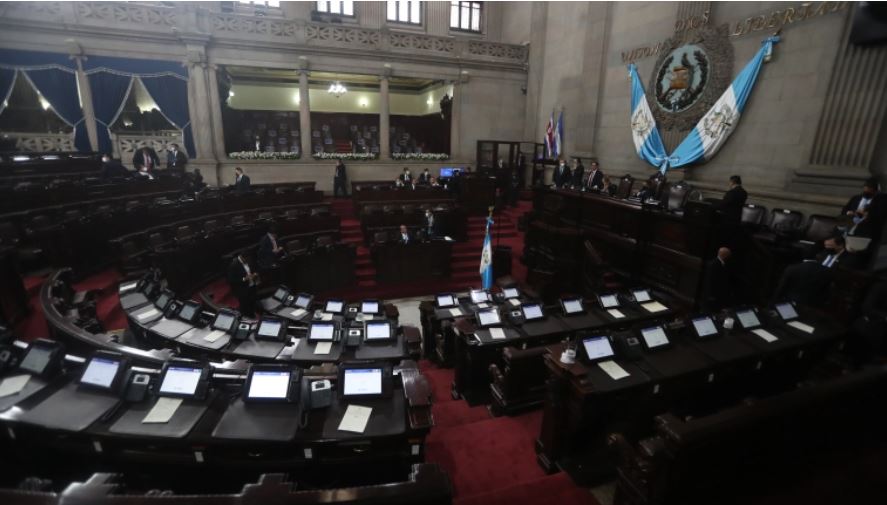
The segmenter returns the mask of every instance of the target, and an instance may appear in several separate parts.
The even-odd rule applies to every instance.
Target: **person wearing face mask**
[[[847,234],[854,236],[876,238],[882,227],[887,216],[887,195],[879,192],[879,185],[876,178],[870,178],[864,184],[862,193],[851,198],[842,210],[842,215],[849,217],[853,222]]]
[[[824,250],[817,259],[820,265],[826,268],[834,268],[838,266],[848,266],[850,267],[855,266],[854,255],[846,250],[845,240],[842,235],[836,235],[826,239],[823,244]]]
[[[554,173],[553,180],[554,185],[557,189],[565,186],[569,184],[571,177],[570,171],[565,160],[562,156],[559,160],[559,164]]]

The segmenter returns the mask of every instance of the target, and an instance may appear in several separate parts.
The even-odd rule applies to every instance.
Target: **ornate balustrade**
[[[154,135],[129,135],[112,133],[111,137],[114,148],[113,156],[128,160],[138,148],[145,144],[151,147],[163,158],[169,145],[173,143],[183,146],[184,142],[180,131]],[[15,150],[26,152],[55,152],[76,151],[71,133],[46,134],[44,133],[10,132],[3,135],[8,138],[15,139]]]

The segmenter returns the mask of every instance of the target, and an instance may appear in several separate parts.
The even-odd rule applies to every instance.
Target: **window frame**
[[[417,0],[387,0],[384,3],[386,12],[385,14],[386,24],[396,25],[399,27],[409,27],[416,28],[423,27],[426,9],[425,10],[424,2]],[[418,20],[414,22],[412,21],[406,21],[398,19],[390,19],[388,16],[388,7],[391,2],[398,4],[404,2],[408,4],[415,3],[419,6]],[[399,10],[396,5],[395,12],[399,14]]]
[[[451,0],[449,7],[450,11],[449,16],[449,31],[467,34],[472,34],[479,35],[484,33],[485,23],[485,2],[472,0]],[[469,19],[468,23],[470,27],[472,16],[474,10],[472,4],[477,4],[478,22],[478,29],[464,28],[461,27],[462,15],[462,10],[463,4],[468,4],[469,10]],[[457,26],[453,26],[453,21],[452,10],[455,3],[459,6],[458,10],[459,14]]]
[[[333,3],[339,3],[339,5],[342,9],[341,12],[325,11],[319,9],[318,1],[313,2],[314,6],[313,13],[317,15],[334,17],[339,18],[356,19],[357,15],[357,2],[352,0],[321,0],[327,3],[327,7],[331,7]],[[350,1],[352,6],[352,14],[344,14],[344,5],[345,1]]]

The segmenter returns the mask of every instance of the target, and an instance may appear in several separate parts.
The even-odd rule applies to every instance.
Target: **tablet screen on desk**
[[[289,292],[286,288],[280,287],[274,292],[273,298],[279,301],[286,299],[289,294]]]
[[[700,317],[692,319],[692,323],[695,331],[699,338],[703,338],[717,334],[717,329],[714,323],[709,316]]]
[[[276,338],[280,335],[282,327],[282,322],[278,320],[266,319],[262,319],[257,332],[259,336],[265,337]]]
[[[81,384],[86,384],[106,389],[110,389],[121,367],[121,360],[103,356],[93,356],[90,360],[80,379]]]
[[[155,300],[155,306],[163,311],[169,303],[171,299],[170,295],[164,292]]]
[[[200,306],[189,302],[184,305],[179,313],[179,318],[186,321],[192,321],[195,317]]]
[[[32,345],[19,365],[19,369],[36,374],[42,374],[46,369],[52,355],[52,349],[47,348],[40,346]]]
[[[204,369],[200,367],[176,366],[168,366],[164,375],[159,390],[159,394],[167,394],[185,396],[191,396],[195,394]]]
[[[344,372],[343,396],[382,395],[382,368],[368,368],[366,369],[346,369]]]
[[[477,314],[479,324],[484,327],[494,325],[502,323],[501,322],[500,316],[498,311],[494,309],[490,310],[479,311]]]
[[[635,290],[631,292],[636,302],[641,303],[650,301],[651,297],[648,290],[644,289],[640,290]]]
[[[595,336],[583,339],[583,348],[588,359],[592,361],[604,358],[608,358],[613,356],[614,352],[607,336]]]
[[[249,379],[250,386],[247,395],[247,399],[287,399],[291,380],[291,371],[285,370],[252,370]]]
[[[736,314],[737,318],[744,329],[752,329],[757,327],[761,324],[756,314],[753,310],[745,310],[741,311],[737,311]]]
[[[299,307],[307,310],[309,308],[312,298],[311,296],[304,294],[299,294],[296,299],[294,303],[296,307]]]
[[[391,332],[390,323],[387,321],[380,321],[378,322],[368,322],[366,325],[366,340],[370,341],[377,340],[383,340],[391,338]]]
[[[219,312],[216,317],[212,325],[213,328],[219,330],[226,332],[229,332],[232,328],[235,322],[235,318],[234,314],[227,312]]]
[[[612,294],[610,295],[603,295],[599,297],[600,303],[603,308],[609,308],[618,307],[619,305],[618,297]]]
[[[529,321],[543,318],[543,313],[541,305],[537,304],[527,304],[522,307],[525,320]]]
[[[489,296],[487,292],[482,290],[471,290],[470,295],[471,299],[473,303],[477,304],[489,301]]]
[[[579,297],[574,299],[568,299],[562,300],[563,307],[566,314],[576,314],[584,312],[582,301]]]
[[[520,294],[517,288],[505,288],[503,291],[503,295],[505,299],[512,299],[519,298]]]
[[[776,304],[776,309],[782,319],[787,321],[799,317],[794,307],[791,303]]]
[[[366,314],[375,314],[379,312],[379,301],[367,300],[361,303],[361,308],[360,312]]]
[[[331,313],[341,313],[344,307],[344,302],[340,300],[328,300],[325,307],[324,312]]]
[[[656,326],[658,327],[646,328],[641,330],[641,334],[648,349],[653,349],[668,345],[669,341],[662,327]]]
[[[453,307],[457,305],[456,300],[454,296],[450,294],[440,294],[436,296],[437,307],[444,308]]]
[[[312,341],[333,341],[335,326],[331,323],[312,323],[309,329],[308,339]]]

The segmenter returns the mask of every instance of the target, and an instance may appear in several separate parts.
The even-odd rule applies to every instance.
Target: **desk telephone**
[[[641,359],[643,355],[643,349],[639,338],[633,335],[622,334],[620,335],[614,336],[614,343],[616,344],[617,354],[627,360],[635,361]]]

